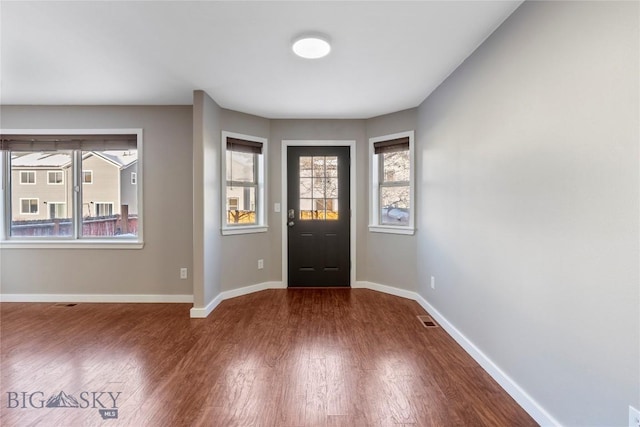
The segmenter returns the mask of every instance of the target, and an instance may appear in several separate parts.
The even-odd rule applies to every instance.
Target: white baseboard
[[[415,300],[417,295],[415,292],[409,291],[402,289],[366,281],[359,281],[351,288],[363,288],[373,290],[392,295],[397,296],[404,298]]]
[[[268,289],[274,289],[285,288],[282,282],[277,282],[266,282],[232,290],[226,291],[221,292],[222,300],[233,298]]]
[[[217,306],[221,302],[228,299],[268,289],[286,288],[285,287],[282,282],[266,282],[258,284],[222,292],[215,297],[205,308],[197,308],[195,307],[190,310],[190,318],[206,318]]]
[[[206,318],[219,304],[222,300],[221,294],[219,294],[203,308],[198,308],[194,307],[190,309],[190,318]]]
[[[511,397],[541,426],[561,426],[561,424],[552,416],[514,381],[504,372],[486,355],[479,349],[438,311],[430,304],[418,293],[365,281],[355,283],[357,288],[365,288],[390,294],[414,300],[424,308],[438,323]]]
[[[18,302],[41,303],[138,303],[193,303],[193,295],[163,295],[141,294],[0,294],[0,302]]]

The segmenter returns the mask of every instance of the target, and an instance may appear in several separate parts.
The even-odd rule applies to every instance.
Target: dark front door
[[[312,287],[350,286],[350,147],[288,147],[288,194],[287,207],[288,245],[288,286],[293,287],[314,286]]]

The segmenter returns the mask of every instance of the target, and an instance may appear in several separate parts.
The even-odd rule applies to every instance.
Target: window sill
[[[58,240],[6,240],[0,241],[0,249],[143,249],[144,243],[139,241],[113,240],[96,240],[84,239],[82,240],[70,240],[66,241]]]
[[[407,235],[415,235],[415,228],[408,227],[390,226],[373,225],[369,225],[369,232],[382,233],[392,234]]]
[[[268,231],[268,227],[260,225],[258,226],[248,226],[228,227],[221,230],[222,235],[231,235],[246,234],[259,233],[263,233]]]

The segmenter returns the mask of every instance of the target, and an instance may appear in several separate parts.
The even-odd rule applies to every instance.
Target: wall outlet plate
[[[263,269],[264,267],[264,263],[263,259],[259,259],[258,262],[258,269]]]
[[[188,275],[188,271],[187,268],[180,268],[180,279],[187,279]]]
[[[640,427],[640,410],[637,409],[631,406],[629,406],[629,427]]]

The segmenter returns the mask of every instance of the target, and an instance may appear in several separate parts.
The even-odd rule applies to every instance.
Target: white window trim
[[[369,164],[371,173],[369,183],[370,206],[369,207],[369,232],[396,234],[403,235],[415,235],[415,218],[416,214],[415,207],[415,131],[407,131],[403,132],[375,137],[369,139]],[[398,226],[383,224],[380,223],[379,193],[380,176],[379,178],[380,169],[377,155],[374,154],[374,143],[384,141],[401,138],[409,137],[410,173],[409,185],[410,187],[410,210],[409,225],[403,226]]]
[[[20,215],[39,215],[40,211],[39,210],[39,198],[33,197],[26,197],[24,198],[19,198],[20,210]],[[36,200],[37,202],[36,207],[37,205],[37,211],[35,212],[23,212],[22,209],[22,202],[25,200]]]
[[[81,175],[82,185],[89,185],[93,184],[94,180],[93,179],[93,170],[83,169],[82,168]],[[84,175],[87,171],[90,174],[91,180],[90,182],[85,182],[84,179]]]
[[[138,159],[137,163],[138,183],[136,191],[138,200],[138,235],[136,239],[110,238],[65,238],[61,237],[45,239],[41,238],[28,239],[24,238],[9,238],[6,219],[11,217],[11,213],[7,211],[10,201],[11,191],[6,191],[10,178],[11,170],[7,167],[9,163],[8,156],[0,153],[0,235],[0,248],[5,249],[65,249],[72,248],[95,249],[144,249],[144,226],[143,171],[143,129],[117,128],[119,129],[0,129],[0,133],[8,135],[15,134],[21,135],[28,134],[41,135],[46,134],[50,135],[121,134],[137,134],[137,145]]]
[[[268,150],[268,139],[264,138],[225,131],[222,131],[221,138],[221,208],[221,235],[231,235],[257,233],[268,232],[267,213],[266,187],[267,183],[266,162]],[[262,143],[262,154],[258,157],[257,171],[256,212],[256,224],[242,225],[229,225],[226,220],[227,216],[226,208],[227,204],[226,183],[226,166],[227,138],[229,137]]]
[[[32,171],[24,170],[26,171],[21,171],[19,172],[20,180],[20,184],[23,185],[36,185],[37,181],[37,175],[36,171]],[[23,177],[23,173],[33,173],[34,180],[31,184],[31,182],[23,182],[22,175]]]
[[[47,185],[64,185],[64,171],[58,171],[54,170],[54,171],[49,170],[48,172],[47,170]],[[57,174],[57,173],[61,174],[62,178],[61,182],[58,183],[56,182],[51,183],[49,178],[51,174]]]

